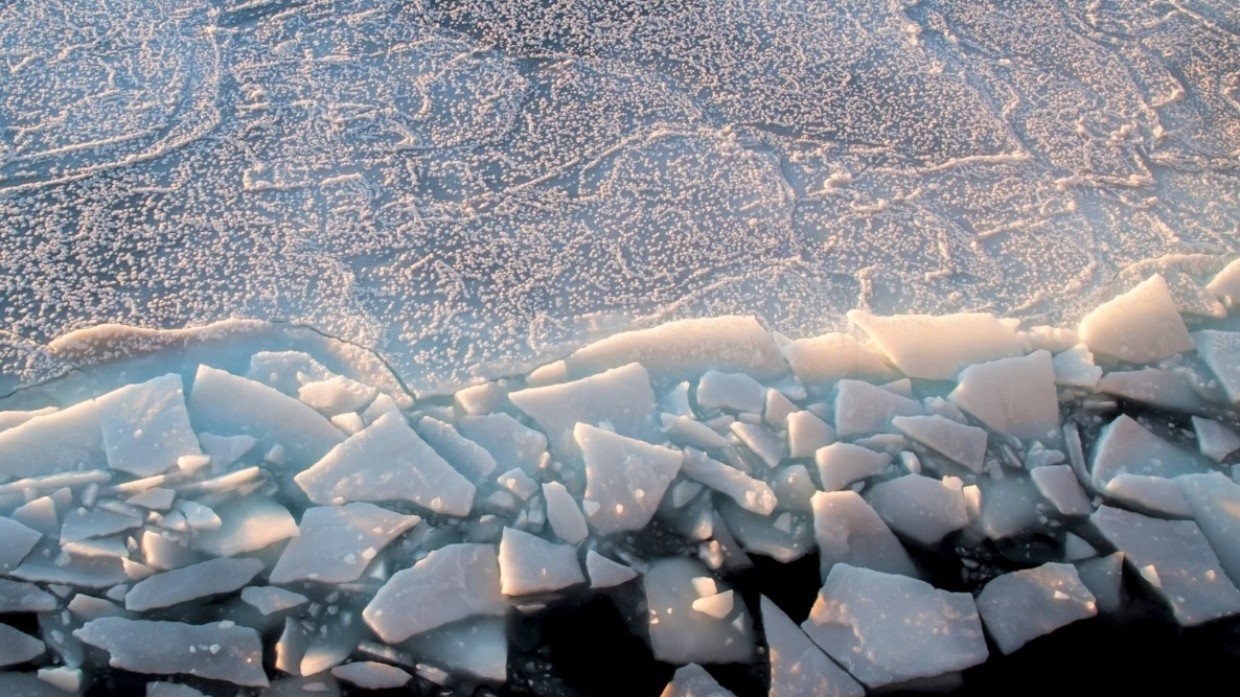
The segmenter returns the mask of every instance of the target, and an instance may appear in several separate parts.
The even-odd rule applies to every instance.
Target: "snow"
[[[1054,370],[1051,357],[1048,351],[1037,351],[1026,356],[1007,358],[986,363],[971,365],[960,372],[956,389],[948,396],[950,400],[993,430],[1022,439],[1052,441],[1058,440],[1059,416]]]
[[[820,552],[821,573],[824,580],[837,564],[846,564],[915,577],[919,574],[911,558],[887,525],[873,508],[857,493],[851,491],[817,492],[812,499],[815,536]]]
[[[123,387],[99,397],[96,401],[108,465],[111,469],[126,472],[140,477],[154,475],[174,467],[181,456],[201,454],[198,440],[192,428],[185,403],[181,375],[170,373],[146,382]]]
[[[642,442],[579,422],[574,429],[574,437],[582,453],[586,472],[586,486],[583,505],[589,524],[600,534],[641,529],[650,521],[668,487],[681,469],[682,455],[671,449]]]
[[[1075,568],[1068,564],[1048,563],[1032,569],[1023,569],[996,577],[987,583],[977,597],[977,607],[988,633],[1003,654],[1010,654],[1037,637],[1050,633],[1073,622],[1095,616],[1097,612],[1095,597],[1082,582]]]
[[[341,506],[313,507],[306,510],[298,527],[298,534],[289,541],[269,575],[269,581],[278,585],[297,581],[308,580],[320,583],[348,583],[361,577],[372,560],[392,541],[418,524],[422,519],[415,515],[404,515],[367,503],[352,503]]]
[[[1011,325],[1003,322],[988,313],[965,313],[946,315],[906,315],[878,316],[858,310],[848,312],[849,322],[863,330],[892,364],[908,377],[935,380],[953,379],[965,366],[995,359],[1018,355],[1023,352],[1023,343]]]
[[[1098,306],[1081,319],[1078,330],[1081,341],[1094,353],[1133,363],[1148,363],[1193,349],[1194,343],[1176,307],[1165,279],[1160,275],[1155,274],[1127,292]]]
[[[82,642],[102,649],[110,654],[110,666],[135,672],[154,674],[188,674],[204,678],[226,681],[245,687],[265,687],[269,683],[262,667],[262,645],[258,633],[253,629],[224,622],[202,625],[163,621],[135,620],[117,617],[105,617],[90,621],[72,634]]]
[[[651,648],[657,660],[676,664],[750,662],[754,654],[754,638],[749,614],[742,603],[734,603],[730,611],[719,617],[693,610],[693,605],[700,597],[692,580],[710,575],[707,568],[697,561],[676,557],[654,560],[642,579],[648,613],[646,624]],[[717,591],[724,593],[732,589],[718,583]]]
[[[595,375],[559,385],[531,388],[510,393],[509,398],[520,410],[532,418],[546,435],[554,453],[577,454],[572,429],[579,422],[596,425],[607,421],[617,433],[640,439],[652,439],[656,432],[653,419],[656,401],[646,369],[640,363],[632,363]]]
[[[248,584],[265,566],[260,560],[249,558],[218,558],[153,575],[134,585],[125,595],[125,609],[136,612],[168,607],[202,598],[230,593]]]
[[[510,596],[556,591],[585,581],[574,547],[550,542],[531,534],[509,527],[503,529],[498,558],[500,566],[501,593]]]
[[[771,667],[771,681],[768,697],[806,697],[813,695],[824,697],[863,697],[865,690],[849,674],[828,658],[782,610],[766,597],[762,595],[760,602],[764,631]]]

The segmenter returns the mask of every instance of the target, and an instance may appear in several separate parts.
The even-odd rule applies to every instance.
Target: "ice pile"
[[[72,403],[0,413],[0,605],[0,653],[10,694],[60,694],[107,688],[116,674],[137,675],[149,695],[339,693],[411,685],[466,690],[526,679],[513,665],[509,619],[603,593],[621,608],[655,659],[678,668],[663,695],[729,694],[703,664],[753,664],[773,695],[861,695],[880,688],[936,684],[1074,622],[1148,601],[1185,628],[1240,615],[1240,428],[1240,329],[1233,319],[1192,316],[1181,289],[1155,275],[1066,328],[1032,327],[980,313],[930,317],[849,313],[854,332],[791,341],[742,316],[695,320],[605,338],[525,376],[480,383],[449,396],[410,397],[333,371],[303,351],[259,351],[236,373],[207,365],[139,380]],[[822,587],[811,607],[784,607],[737,584],[757,554],[785,563],[816,556]],[[1240,261],[1195,292],[1232,303]]]

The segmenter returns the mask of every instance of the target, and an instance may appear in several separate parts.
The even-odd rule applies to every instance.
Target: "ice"
[[[108,464],[111,469],[122,471],[141,477],[154,475],[174,467],[181,456],[201,454],[201,450],[196,436],[192,429],[184,398],[181,375],[170,373],[143,383],[124,387],[104,395],[96,400]]]
[[[28,555],[42,537],[41,533],[11,518],[0,517],[0,574],[7,573],[18,566]]]
[[[857,493],[850,491],[817,492],[812,499],[815,535],[820,554],[821,573],[824,580],[837,564],[846,564],[915,577],[919,574],[911,558],[887,525],[873,508]]]
[[[547,518],[555,534],[564,541],[574,545],[583,542],[589,534],[585,517],[575,500],[561,482],[548,482],[541,486],[547,510]]]
[[[802,410],[791,413],[787,417],[786,421],[790,458],[812,457],[818,449],[829,445],[835,441],[835,430],[827,423],[809,411]]]
[[[181,500],[176,502],[176,509],[183,517],[190,530],[198,533],[219,530],[222,526],[223,520],[213,509],[191,500]]]
[[[187,685],[161,681],[153,681],[148,683],[146,688],[145,697],[207,697],[202,692]],[[274,691],[268,693],[274,695]]]
[[[47,612],[57,608],[60,604],[55,597],[43,590],[36,584],[6,579],[0,579],[0,614],[24,612]]]
[[[802,628],[811,639],[861,683],[871,689],[921,678],[934,677],[982,663],[989,656],[976,606],[970,594],[941,591],[917,579],[841,564],[834,567],[825,582]]]
[[[1121,473],[1108,481],[1103,492],[1106,499],[1125,508],[1155,516],[1185,518],[1192,517],[1192,511],[1176,480],[1153,476]]]
[[[1095,488],[1102,490],[1111,479],[1122,473],[1167,477],[1208,471],[1208,461],[1197,453],[1185,449],[1156,435],[1127,415],[1121,415],[1103,428],[1094,446],[1090,471],[1092,482]]]
[[[1039,490],[1029,477],[1018,475],[1010,475],[998,480],[981,480],[981,509],[979,522],[982,532],[992,540],[999,540],[1021,534],[1038,523],[1041,517],[1039,509],[1040,501]]]
[[[454,394],[454,401],[460,411],[466,415],[482,415],[500,410],[506,399],[505,389],[495,382],[486,382],[461,389]]]
[[[684,475],[728,496],[744,509],[763,515],[769,515],[774,509],[778,501],[770,486],[763,481],[753,478],[741,471],[712,459],[702,452],[690,449],[685,451],[681,471]]]
[[[261,435],[265,441],[282,444],[293,457],[293,461],[301,466],[314,462],[343,440],[346,436],[323,416],[299,401],[265,385],[204,365],[199,365],[187,404],[195,429],[226,435]]]
[[[490,476],[497,466],[496,460],[486,449],[458,433],[452,425],[429,416],[425,416],[417,421],[417,431],[430,446],[464,475],[472,481],[482,481]]]
[[[142,518],[100,509],[77,508],[68,512],[64,517],[60,533],[61,543],[81,541],[127,531],[140,527],[144,522]],[[29,535],[25,533],[24,538],[29,540]]]
[[[835,491],[845,488],[851,484],[882,472],[891,462],[892,458],[889,454],[877,452],[854,444],[837,442],[818,450],[815,454],[815,461],[822,487],[826,491]]]
[[[892,364],[908,377],[935,380],[953,379],[961,369],[970,364],[1018,355],[1023,352],[1023,343],[1012,326],[987,313],[965,313],[946,315],[900,315],[884,317],[857,310],[848,312],[849,321],[863,330]]]
[[[51,414],[59,410],[57,407],[50,406],[37,409],[25,410],[6,410],[0,411],[0,431],[6,430],[20,425],[36,417]]]
[[[760,602],[764,631],[771,667],[769,697],[862,697],[865,693],[864,688],[813,644],[797,625],[767,597],[762,596]]]
[[[1131,363],[1150,363],[1194,348],[1194,343],[1176,307],[1165,279],[1157,273],[1125,293],[1095,308],[1081,319],[1078,329],[1080,339],[1092,352]]]
[[[99,410],[95,400],[85,400],[67,408],[45,415],[33,418],[18,426],[0,432],[0,475],[16,477],[29,477],[85,468],[97,468],[104,464],[103,444]]]
[[[695,393],[695,398],[699,407],[705,410],[720,409],[736,412],[761,414],[765,403],[765,387],[751,376],[741,373],[727,373],[711,370],[705,372],[698,382]]]
[[[1200,452],[1215,461],[1221,461],[1236,450],[1240,450],[1240,435],[1234,430],[1217,421],[1194,416],[1192,420],[1193,429],[1195,434]]]
[[[730,612],[719,618],[693,610],[693,603],[700,598],[692,580],[711,574],[702,564],[693,560],[672,557],[654,560],[642,580],[648,610],[647,627],[650,643],[656,660],[677,664],[695,663],[747,663],[753,660],[754,640],[751,622],[743,603],[735,603]],[[732,590],[719,584],[719,593]]]
[[[1092,617],[1097,614],[1095,597],[1082,582],[1075,568],[1069,564],[1047,563],[1032,569],[1020,570],[999,576],[988,582],[977,597],[977,607],[988,633],[1003,654],[1010,654],[1032,640],[1079,620]]]
[[[641,529],[650,521],[668,487],[680,470],[683,456],[677,451],[635,440],[579,422],[574,429],[574,437],[583,455],[587,481],[583,506],[590,525],[600,534]]]
[[[247,586],[241,590],[240,596],[243,601],[253,607],[265,616],[299,607],[309,602],[307,597],[295,592],[273,586]]]
[[[1059,415],[1054,370],[1049,352],[1037,351],[1026,356],[1007,358],[987,363],[971,365],[960,372],[957,388],[948,396],[950,400],[993,430],[1022,439],[1049,441],[1058,441]]]
[[[252,495],[229,500],[215,507],[214,511],[221,521],[218,528],[196,532],[191,539],[191,546],[195,549],[215,556],[228,557],[257,551],[298,534],[298,529],[295,520],[285,507],[272,499],[259,495]]]
[[[251,356],[248,370],[245,376],[249,379],[262,382],[288,395],[296,395],[300,386],[308,382],[328,380],[333,375],[323,364],[305,351],[259,351]]]
[[[1063,386],[1081,388],[1087,390],[1093,390],[1097,388],[1103,373],[1102,368],[1094,364],[1094,356],[1087,346],[1083,344],[1077,344],[1071,348],[1054,355],[1052,361],[1056,384]]]
[[[490,453],[504,471],[518,466],[531,474],[538,471],[541,460],[547,451],[548,439],[539,431],[526,427],[506,412],[479,416],[466,416],[459,419],[456,423],[465,437],[479,444]]]
[[[270,583],[283,584],[305,580],[321,583],[346,583],[357,580],[386,545],[419,523],[422,519],[415,515],[404,515],[367,503],[351,503],[342,506],[312,507],[305,511],[298,528],[298,534],[290,540],[269,576]]]
[[[449,545],[433,551],[410,568],[397,571],[377,592],[362,613],[366,624],[384,641],[390,643],[400,642],[412,636],[464,618],[480,615],[499,615],[506,611],[508,604],[501,592],[500,566],[495,549],[490,545],[470,543]]]
[[[198,438],[203,451],[210,456],[211,462],[221,467],[226,467],[236,462],[253,449],[258,440],[252,436],[242,435],[223,436],[210,433],[199,433]]]
[[[1240,486],[1220,473],[1214,473],[1184,476],[1176,479],[1190,507],[1192,515],[1220,561],[1221,565],[1233,583],[1240,586]]]
[[[741,371],[761,379],[777,378],[788,371],[769,332],[753,316],[718,316],[689,319],[664,324],[654,328],[616,333],[577,350],[564,359],[571,376],[582,376],[634,362],[641,363],[664,382],[696,377],[709,369]]]
[[[522,501],[526,500],[539,490],[539,483],[518,467],[496,476],[496,480],[500,485]]]
[[[33,555],[25,560],[19,567],[8,574],[14,578],[31,582],[60,584],[95,589],[110,588],[129,580],[120,559],[106,557],[71,557],[67,562],[62,559],[37,558]]]
[[[323,505],[337,505],[349,502],[409,501],[435,513],[458,516],[466,516],[472,510],[475,487],[441,457],[408,426],[400,414],[387,414],[362,431],[336,446],[311,467],[296,475],[295,480],[312,502]]]
[[[934,546],[949,534],[965,527],[969,521],[959,479],[953,484],[917,474],[910,474],[877,484],[866,493],[866,500],[895,533],[922,545]]]
[[[1127,565],[1144,579],[1148,587],[1169,606],[1176,621],[1183,626],[1192,626],[1240,612],[1240,590],[1230,581],[1198,524],[1190,520],[1161,520],[1103,505],[1089,519],[1106,540],[1124,554]]]
[[[1228,400],[1234,404],[1240,403],[1240,332],[1230,332],[1203,330],[1193,334],[1198,354],[1217,379],[1226,393]]]
[[[1094,508],[1070,465],[1050,465],[1032,469],[1030,476],[1038,490],[1052,505],[1059,514],[1066,516],[1083,516],[1091,514]]]
[[[921,414],[921,404],[865,382],[845,378],[837,383],[834,407],[836,433],[840,438],[888,431],[893,416],[912,416]]]
[[[412,675],[398,667],[371,661],[360,661],[337,666],[332,668],[331,673],[334,677],[362,688],[371,690],[400,688],[412,679]]]
[[[771,387],[765,389],[765,396],[762,414],[764,422],[780,430],[787,425],[787,417],[799,410],[798,406],[787,396],[778,389]],[[801,393],[802,398],[804,394],[803,387]]]
[[[80,669],[66,666],[41,668],[37,671],[37,677],[48,684],[66,693],[78,693],[83,683],[83,675]]]
[[[264,687],[269,684],[262,667],[262,643],[256,630],[224,622],[202,625],[163,621],[134,620],[116,617],[106,617],[90,621],[72,634],[79,640],[109,652],[111,666],[140,673],[163,674],[188,674],[204,678],[226,681],[245,687]]]
[[[781,347],[781,352],[796,376],[807,383],[822,383],[842,378],[881,379],[895,376],[895,370],[886,363],[881,354],[846,333],[828,333],[819,336],[788,342]]]
[[[373,387],[342,376],[335,376],[328,379],[309,382],[301,385],[297,390],[298,398],[305,404],[325,415],[333,415],[363,410],[375,397],[378,391]]]
[[[607,558],[590,549],[586,556],[586,567],[590,582],[590,587],[594,589],[611,587],[623,584],[637,577],[637,572],[631,568]]]
[[[498,553],[502,593],[511,596],[556,591],[585,581],[574,546],[553,543],[526,532],[507,527],[503,531]]]
[[[734,594],[731,590],[720,593],[700,597],[692,602],[692,609],[716,619],[724,619],[730,614],[734,606]]]
[[[206,597],[231,593],[248,584],[265,566],[260,560],[247,558],[219,558],[156,574],[134,585],[125,596],[125,608],[130,611],[138,612],[171,606]]]
[[[1084,560],[1076,565],[1077,572],[1082,581],[1096,598],[1096,604],[1099,612],[1112,614],[1120,612],[1124,606],[1125,596],[1123,586],[1123,572],[1124,554],[1120,551],[1105,556]]]
[[[814,531],[808,515],[795,515],[789,512],[767,515],[750,512],[729,500],[718,500],[717,505],[718,513],[729,531],[747,552],[769,556],[783,563],[791,562],[812,551],[814,544]]]
[[[663,413],[660,417],[662,430],[670,441],[683,445],[690,445],[705,449],[718,449],[728,446],[728,439],[716,432],[708,426],[685,415],[674,415]]]
[[[985,430],[976,427],[964,425],[938,415],[927,416],[897,416],[892,418],[892,425],[910,437],[942,455],[976,473],[982,472],[987,445],[987,434]]]
[[[484,617],[453,623],[414,637],[402,645],[413,654],[429,663],[446,669],[456,675],[492,683],[504,683],[507,679],[508,653],[508,641],[503,618]]]
[[[1220,299],[1228,308],[1232,308],[1240,304],[1240,258],[1230,263],[1213,277],[1207,287],[1208,291]]]
[[[43,642],[6,624],[0,624],[0,667],[25,663],[44,654],[45,647]]]
[[[736,421],[729,426],[733,435],[770,468],[777,467],[783,458],[783,443],[769,430],[758,424],[753,424]]]
[[[572,432],[575,424],[579,422],[596,425],[607,421],[620,434],[644,440],[651,440],[657,432],[654,423],[655,396],[646,370],[640,363],[631,363],[624,366],[564,384],[520,390],[509,394],[511,402],[532,418],[546,435],[554,452],[565,454],[577,454]]]
[[[672,679],[660,694],[660,697],[736,697],[734,693],[724,688],[701,666],[695,663],[691,663],[677,669],[673,675]]]

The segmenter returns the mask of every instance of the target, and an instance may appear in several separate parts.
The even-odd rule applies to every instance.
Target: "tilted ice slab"
[[[988,633],[1003,653],[1012,653],[1029,641],[1073,622],[1094,616],[1097,612],[1095,597],[1082,582],[1075,568],[1068,564],[1048,563],[1035,568],[1020,570],[1000,576],[988,582],[977,597],[977,606]]]
[[[135,620],[117,617],[105,617],[88,622],[73,635],[85,643],[109,652],[111,666],[140,673],[161,674],[183,674],[230,682],[240,686],[265,687],[269,683],[262,667],[262,643],[256,630],[226,621],[205,625],[195,625],[179,622]]]
[[[344,583],[358,580],[371,562],[388,543],[419,523],[422,519],[415,515],[404,515],[367,503],[351,503],[341,506],[312,507],[306,510],[299,525],[298,534],[287,545],[269,576],[270,583],[283,584],[301,579],[325,583]]]
[[[818,648],[795,623],[769,599],[763,596],[760,601],[765,635],[771,667],[770,697],[807,697],[812,694],[824,697],[862,697],[865,693],[864,688],[851,676]]]

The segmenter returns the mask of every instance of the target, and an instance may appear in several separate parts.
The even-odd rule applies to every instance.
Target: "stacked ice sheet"
[[[846,695],[952,676],[1069,624],[1146,600],[1163,606],[1167,619],[1188,627],[1240,615],[1240,488],[1233,476],[1240,449],[1240,334],[1233,319],[1196,317],[1158,275],[1084,316],[1077,328],[1028,327],[985,314],[880,317],[854,311],[854,332],[790,341],[746,318],[705,319],[616,335],[525,376],[488,382],[402,410],[391,394],[329,370],[305,352],[256,352],[245,376],[202,365],[191,374],[170,373],[50,409],[0,412],[0,604],[9,623],[0,624],[0,657],[15,694],[77,694],[107,679],[109,667],[145,677],[147,694],[324,693],[438,684],[463,691],[510,680],[507,617],[602,593],[621,606],[655,659],[680,667],[664,695],[726,694],[703,664],[768,664],[771,695]],[[785,562],[816,555],[823,585],[812,607],[787,607],[743,593],[733,582],[754,554]],[[1196,290],[1231,305],[1239,265]],[[960,570],[950,589],[922,562],[931,556],[954,560]],[[1143,597],[1124,599],[1124,576],[1137,583]]]

